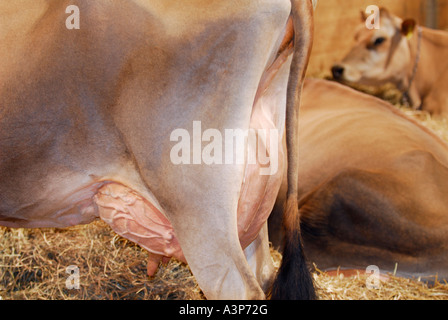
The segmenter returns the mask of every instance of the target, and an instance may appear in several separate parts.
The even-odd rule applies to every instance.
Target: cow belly
[[[52,198],[46,201],[31,199],[29,204],[26,204],[12,211],[13,214],[5,215],[0,214],[0,225],[12,228],[62,228],[82,224],[87,224],[98,218],[95,206],[93,202],[93,198],[99,188],[103,186],[105,182],[95,182],[81,187],[75,190],[59,191],[67,186],[59,183],[50,188],[44,189],[45,192],[51,194]],[[82,178],[73,175],[69,181],[76,185],[81,185]]]

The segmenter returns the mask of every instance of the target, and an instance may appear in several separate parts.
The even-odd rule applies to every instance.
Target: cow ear
[[[414,32],[416,25],[416,21],[413,19],[407,19],[402,22],[401,31],[402,35],[408,38],[409,39],[411,39],[414,33]]]

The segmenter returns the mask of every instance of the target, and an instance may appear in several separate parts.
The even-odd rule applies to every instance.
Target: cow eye
[[[382,43],[386,41],[386,38],[382,37],[378,37],[378,39],[377,37],[373,43],[374,46],[378,46],[382,44]]]

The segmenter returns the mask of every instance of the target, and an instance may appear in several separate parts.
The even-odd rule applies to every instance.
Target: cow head
[[[389,82],[399,85],[403,82],[412,67],[412,59],[411,49],[409,41],[412,37],[417,23],[413,19],[403,20],[391,14],[385,9],[380,9],[380,29],[375,29],[369,30],[365,24],[366,18],[363,12],[362,15],[363,24],[359,28],[355,36],[356,44],[345,57],[342,61],[336,64],[332,68],[332,73],[335,80],[364,85],[381,85]]]

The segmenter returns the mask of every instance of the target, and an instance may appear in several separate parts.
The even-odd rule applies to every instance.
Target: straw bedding
[[[149,278],[146,274],[146,252],[136,245],[118,236],[101,220],[85,226],[77,226],[61,230],[53,229],[16,229],[0,228],[0,295],[2,299],[77,300],[128,300],[143,299],[162,300],[177,299],[190,300],[205,299],[187,265],[172,259],[167,266],[161,266],[155,276]],[[332,276],[320,271],[316,266],[314,276],[319,298],[327,300],[395,300],[428,299],[432,300],[448,299],[448,284],[436,282],[434,286],[429,287],[425,284],[414,280],[398,278],[390,275],[387,282],[381,282],[379,288],[367,288],[369,275],[360,272],[357,276],[349,277],[342,275]],[[66,270],[71,265],[79,267],[79,289],[68,289],[65,284],[70,275]],[[272,257],[278,267],[282,256],[276,251],[272,250]]]

